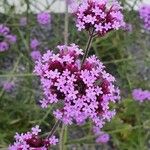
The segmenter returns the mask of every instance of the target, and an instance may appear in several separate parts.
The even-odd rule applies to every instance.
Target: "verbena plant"
[[[140,59],[140,64],[143,64],[145,68],[149,61],[148,49],[146,41],[140,39],[143,35],[141,29],[138,16],[131,5],[131,11],[122,9],[117,2],[107,4],[107,1],[84,1],[81,3],[73,3],[73,15],[77,29],[72,21],[69,22],[69,30],[68,34],[65,25],[65,32],[63,33],[63,15],[57,14],[51,15],[45,11],[35,16],[30,11],[30,3],[26,1],[28,8],[24,17],[16,16],[12,13],[11,17],[3,16],[1,23],[0,30],[1,68],[1,79],[6,78],[6,81],[2,81],[1,98],[1,109],[0,113],[1,119],[0,124],[2,125],[0,129],[1,135],[0,137],[1,143],[0,147],[5,148],[12,141],[12,137],[16,131],[25,133],[15,135],[15,143],[9,146],[9,150],[36,149],[40,150],[53,149],[81,149],[144,149],[148,149],[149,127],[149,109],[148,102],[140,103],[133,101],[130,95],[131,91],[134,87],[148,88],[149,85],[139,79],[139,77],[148,80],[145,71],[142,76],[138,72],[140,68],[135,67],[136,61]],[[142,102],[149,99],[149,91],[143,91],[138,89],[133,91],[133,98],[138,101]],[[138,43],[142,49],[139,54],[135,55],[134,49],[138,50],[137,45]],[[119,88],[115,85],[119,85],[123,97],[121,102]],[[37,78],[35,79],[36,74],[40,77],[41,87]],[[141,11],[148,12],[146,8],[141,8]],[[110,74],[107,72],[112,72],[116,79]],[[26,132],[28,128],[32,128],[30,132]],[[148,19],[145,19],[146,27]],[[125,23],[125,20],[133,25]],[[53,50],[47,50],[49,46]],[[127,2],[121,3],[126,6]],[[62,46],[62,41],[66,42]],[[77,44],[68,44],[68,42]],[[35,22],[31,21],[36,18]],[[143,34],[148,34],[148,31]],[[146,17],[149,15],[142,15]],[[12,62],[14,66],[12,69]],[[133,67],[135,70],[133,74]],[[97,58],[100,57],[101,61]],[[13,6],[11,12],[13,12]],[[6,67],[8,68],[6,73]],[[78,45],[82,48],[81,50]]]

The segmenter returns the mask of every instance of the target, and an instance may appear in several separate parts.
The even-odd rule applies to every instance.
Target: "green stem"
[[[93,38],[94,38],[93,33],[94,35],[94,30],[93,28],[92,32],[89,37],[88,40],[85,51],[81,64],[83,65],[84,62],[88,55],[92,42]]]
[[[65,7],[65,18],[64,31],[64,42],[67,47],[68,44],[68,30],[69,20],[68,9],[68,5],[67,0],[66,0]]]
[[[67,139],[67,126],[63,124],[62,127],[60,135],[60,140],[59,149],[62,150],[66,150],[66,144],[65,146]]]
[[[59,126],[61,122],[59,119],[54,125],[49,135],[48,136],[49,139],[56,131],[56,130]]]

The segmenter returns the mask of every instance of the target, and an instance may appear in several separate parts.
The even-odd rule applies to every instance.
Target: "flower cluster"
[[[38,40],[39,39],[34,38],[32,40],[31,38],[30,46],[32,50],[35,50],[39,47],[40,43]]]
[[[93,127],[93,131],[96,137],[96,142],[99,143],[103,143],[103,144],[108,142],[110,138],[110,135],[102,131],[97,127]]]
[[[124,26],[124,22],[123,17],[121,10],[122,9],[118,2],[114,1],[110,6],[110,2],[107,0],[83,0],[78,6],[74,5],[71,6],[74,14],[76,18],[76,25],[79,31],[80,31],[83,29],[89,30],[87,31],[94,30],[98,35],[102,36],[106,34],[108,32],[112,30],[117,30],[123,26]]]
[[[51,15],[47,12],[42,12],[37,15],[37,20],[40,25],[49,25],[51,22]]]
[[[144,102],[146,100],[150,100],[150,91],[146,90],[144,91],[141,89],[134,89],[132,93],[133,99],[140,102]]]
[[[20,134],[16,133],[15,138],[14,136],[15,140],[14,144],[9,146],[8,150],[49,150],[47,149],[53,145],[56,145],[58,143],[58,139],[54,136],[53,136],[49,138],[45,138],[45,139],[40,137],[39,134],[41,131],[41,130],[37,124],[36,126],[31,129],[31,132],[24,133]]]
[[[32,50],[30,54],[31,58],[35,61],[41,58],[41,52],[37,49],[39,49],[40,43],[36,38],[35,38],[31,40],[30,45],[30,46]]]
[[[35,61],[41,58],[41,54],[39,50],[35,50],[30,53],[32,59]]]
[[[103,133],[97,137],[96,142],[99,143],[107,143],[108,142],[110,137],[109,134],[105,133]]]
[[[140,18],[143,20],[144,24],[144,28],[148,30],[149,32],[150,30],[150,5],[143,5],[139,10]]]
[[[10,33],[10,29],[4,25],[2,24],[0,24],[0,52],[1,52],[5,51],[9,49],[10,45],[16,42],[16,36]]]
[[[35,73],[40,76],[42,85],[44,90],[44,95],[45,95],[44,99],[40,101],[43,108],[48,107],[48,104],[59,103],[62,107],[53,112],[56,118],[62,120],[66,124],[72,124],[74,120],[77,123],[83,123],[87,119],[91,119],[96,126],[102,127],[106,121],[111,119],[115,115],[115,111],[110,109],[109,104],[114,102],[119,99],[119,92],[118,88],[115,88],[114,84],[115,78],[104,70],[105,67],[103,65],[96,56],[92,56],[86,59],[82,65],[79,58],[83,55],[82,51],[76,44],[72,44],[69,46],[58,46],[59,52],[58,54],[54,54],[53,52],[49,50],[43,55],[42,59],[36,62]]]

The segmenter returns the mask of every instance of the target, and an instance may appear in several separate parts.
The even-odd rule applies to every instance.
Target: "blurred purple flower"
[[[36,50],[35,50],[30,53],[30,54],[33,60],[35,61],[41,58],[41,54],[40,51]]]
[[[103,133],[97,137],[96,140],[97,143],[107,143],[108,142],[110,138],[109,134],[105,133]]]
[[[5,82],[3,85],[3,89],[7,92],[11,92],[15,85],[14,82]]]
[[[0,24],[0,52],[1,52],[5,51],[9,49],[10,45],[15,43],[17,39],[16,36],[10,33],[10,29],[4,25],[2,24]]]
[[[133,99],[140,102],[143,102],[147,100],[150,100],[150,91],[146,90],[143,91],[142,89],[134,89],[132,93]]]
[[[9,42],[13,44],[14,43],[15,43],[17,39],[15,35],[7,35],[6,37],[9,41]]]
[[[40,44],[40,42],[35,38],[33,39],[31,39],[30,46],[32,50],[36,50]]]
[[[0,52],[2,52],[8,50],[9,46],[7,42],[0,42]]]
[[[143,5],[139,8],[140,19],[141,18],[142,19],[144,24],[144,28],[149,31],[150,31],[150,5],[146,4],[145,4]]]
[[[37,20],[40,25],[49,25],[51,22],[51,17],[50,13],[46,12],[42,12],[37,15]]]
[[[101,129],[96,126],[94,126],[93,129],[93,133],[95,134],[96,138],[96,142],[99,143],[107,143],[108,142],[110,138],[109,134],[105,133],[104,132],[100,130]]]
[[[27,24],[27,18],[25,17],[21,17],[20,20],[20,26],[26,26]]]

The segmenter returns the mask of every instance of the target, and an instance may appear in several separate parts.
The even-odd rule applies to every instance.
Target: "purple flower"
[[[30,54],[33,60],[35,61],[41,58],[41,54],[40,51],[36,50],[35,50],[30,53]]]
[[[33,39],[31,39],[30,46],[32,50],[36,50],[40,44],[40,42],[35,38]]]
[[[51,136],[53,137],[49,138],[49,143],[52,145],[56,145],[58,142],[58,140],[55,136]]]
[[[0,52],[2,52],[8,50],[9,46],[7,42],[3,41],[5,42],[0,42]]]
[[[141,89],[134,89],[132,93],[133,99],[140,102],[143,102],[147,100],[150,100],[150,91],[146,90],[144,91]]]
[[[6,37],[9,42],[13,44],[14,42],[15,44],[17,39],[15,35],[7,35]]]
[[[10,29],[2,24],[0,24],[0,52],[1,52],[5,51],[9,49],[10,45],[15,43],[17,39],[16,36],[10,33]]]
[[[76,19],[76,25],[79,31],[80,31],[83,29],[85,29],[91,32],[95,32],[95,34],[97,34],[101,36],[105,35],[106,33],[111,31],[113,30],[117,30],[122,27],[125,23],[124,24],[123,16],[121,10],[122,9],[118,2],[117,1],[113,1],[111,4],[106,0],[100,0],[102,1],[96,0],[83,0],[82,2],[77,5],[76,1],[74,8],[72,5],[73,14],[75,15]]]
[[[150,31],[150,5],[146,4],[148,5],[144,4],[146,5],[141,6],[139,9],[140,18],[142,19],[144,24],[144,28],[149,31]]]
[[[3,85],[3,89],[7,92],[11,92],[15,85],[14,82],[5,82]]]
[[[33,134],[35,135],[39,135],[37,134],[41,132],[41,128],[40,130],[39,125],[37,125],[31,129]]]
[[[54,136],[51,137],[41,138],[39,134],[41,131],[41,130],[37,124],[36,126],[31,129],[31,132],[22,133],[20,134],[16,133],[15,137],[14,135],[15,140],[14,144],[9,146],[8,150],[48,150],[50,146],[55,145],[58,143],[58,139]]]
[[[109,134],[105,133],[104,132],[100,130],[101,129],[95,126],[93,127],[93,131],[96,137],[96,142],[99,143],[107,143],[108,142],[110,138]]]
[[[21,17],[20,20],[20,26],[26,26],[27,24],[27,18],[25,17]]]
[[[42,12],[37,15],[37,20],[40,25],[49,25],[51,22],[51,17],[50,13],[46,12]]]
[[[45,108],[52,104],[60,102],[64,105],[55,110],[54,114],[57,119],[62,120],[66,124],[72,124],[74,121],[79,124],[84,123],[88,119],[92,120],[95,125],[101,128],[105,122],[110,120],[115,114],[115,110],[111,110],[109,106],[110,102],[114,103],[120,98],[119,94],[119,90],[114,86],[115,78],[104,70],[104,65],[100,62],[96,56],[92,56],[86,59],[83,65],[81,65],[81,60],[79,59],[83,54],[82,50],[75,44],[71,44],[70,46],[63,45],[58,47],[59,53],[55,54],[49,50],[42,57],[42,59],[37,60],[35,67],[35,73],[40,76],[43,89],[44,93],[44,99],[40,100],[42,108]]]
[[[108,142],[110,138],[109,134],[105,133],[103,133],[97,137],[96,140],[97,143],[107,143]]]

